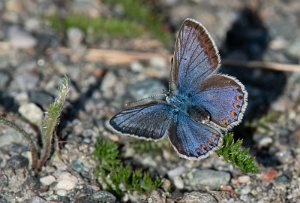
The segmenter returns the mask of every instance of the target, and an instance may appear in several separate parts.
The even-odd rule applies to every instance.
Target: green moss
[[[111,5],[118,5],[122,6],[124,13],[124,17],[130,20],[131,21],[137,22],[143,25],[148,30],[152,32],[157,38],[166,43],[168,43],[172,41],[172,37],[170,33],[164,31],[161,26],[161,20],[157,13],[153,12],[153,9],[151,9],[149,3],[147,5],[147,1],[135,0],[121,0],[123,1],[115,0],[103,0],[103,4],[104,3]]]
[[[72,27],[76,27],[80,29],[86,33],[90,30],[96,38],[108,36],[111,37],[135,37],[144,34],[145,32],[143,27],[137,23],[126,20],[117,19],[111,18],[113,19],[106,19],[102,17],[93,18],[86,16],[72,14],[68,15],[61,19],[56,16],[48,16],[47,19],[54,28],[65,32],[68,28]]]
[[[94,38],[99,38],[107,36],[112,38],[117,37],[123,37],[130,38],[139,36],[143,35],[147,33],[152,33],[156,37],[163,42],[168,43],[172,42],[172,37],[170,33],[164,31],[161,27],[161,20],[157,14],[156,14],[150,9],[148,4],[144,4],[138,0],[125,0],[119,1],[111,0],[113,1],[104,0],[103,2],[111,6],[113,6],[117,4],[121,5],[124,11],[124,15],[116,17],[109,17],[101,16],[94,18],[74,13],[67,13],[64,17],[59,17],[56,15],[46,17],[46,18],[54,28],[64,32],[71,27],[77,27],[87,34],[87,32],[92,33]]]
[[[258,166],[255,161],[255,158],[250,156],[249,153],[249,149],[241,149],[242,141],[243,140],[237,140],[235,143],[232,133],[226,133],[223,138],[223,145],[216,151],[218,155],[219,156],[223,156],[226,162],[231,162],[233,166],[235,166],[239,167],[242,172],[249,173],[257,173],[259,170]]]
[[[136,191],[140,193],[148,193],[160,187],[162,183],[159,177],[154,179],[146,172],[142,172],[141,170],[133,170],[129,165],[125,166],[120,160],[118,156],[119,153],[118,146],[115,142],[105,139],[99,139],[96,144],[96,148],[94,152],[93,157],[98,161],[98,165],[96,171],[97,176],[99,176],[102,182],[101,183],[107,190],[113,193],[119,197],[122,197],[125,191],[131,192]]]

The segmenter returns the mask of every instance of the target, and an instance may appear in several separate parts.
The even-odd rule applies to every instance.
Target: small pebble
[[[229,182],[231,178],[230,174],[228,172],[212,170],[210,169],[198,169],[194,168],[189,172],[185,174],[184,175],[184,184],[192,189],[200,189],[204,187],[208,186],[215,189],[219,189],[222,185],[227,185]]]
[[[183,179],[179,176],[175,176],[173,179],[174,184],[177,189],[183,189],[184,187],[184,183]]]
[[[50,185],[57,180],[56,179],[54,176],[50,175],[40,178],[40,181],[43,185],[48,186]]]
[[[67,194],[67,190],[61,189],[60,189],[56,191],[56,194],[60,196],[66,196]]]
[[[239,176],[238,178],[238,182],[241,183],[246,183],[250,182],[250,176],[245,175],[243,176]]]
[[[67,172],[63,172],[58,178],[58,182],[56,186],[56,189],[59,190],[67,190],[67,191],[71,190],[76,187],[78,181],[76,177]],[[62,194],[61,196],[63,196]]]
[[[15,27],[11,27],[8,32],[9,32],[9,41],[12,47],[18,49],[28,49],[32,48],[37,44],[37,40],[32,36],[28,33],[19,29],[18,27],[14,26]]]
[[[28,167],[29,162],[28,159],[20,155],[16,155],[14,156],[13,156],[7,161],[8,165],[9,166],[15,169],[18,169]]]
[[[30,201],[30,203],[47,203],[47,201],[43,198],[38,196],[34,196]]]
[[[183,197],[180,201],[177,202],[182,203],[189,203],[187,202],[194,203],[218,203],[217,199],[215,197],[208,193],[203,192],[199,192],[195,191],[196,192],[185,193]]]
[[[103,190],[101,191],[96,192],[92,195],[93,199],[98,200],[96,201],[103,203],[101,202],[106,203],[112,203],[116,202],[116,197],[112,194],[106,191]]]
[[[40,126],[42,122],[43,118],[43,112],[36,104],[32,103],[27,103],[29,104],[24,104],[20,106],[18,110],[21,115],[33,124]]]
[[[184,171],[185,173],[186,168],[183,166],[179,166],[169,171],[168,172],[168,177],[172,179],[173,178],[177,176],[180,176]]]

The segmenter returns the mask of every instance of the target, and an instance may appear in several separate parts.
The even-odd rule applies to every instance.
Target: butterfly
[[[222,139],[222,132],[229,130],[240,123],[247,105],[247,92],[242,83],[232,76],[216,73],[217,70],[220,65],[220,58],[219,53],[213,41],[205,27],[195,20],[189,18],[184,20],[177,37],[175,45],[175,49],[171,64],[171,69],[169,87],[169,91],[162,99],[148,102],[136,106],[130,107],[118,113],[110,119],[109,124],[114,130],[119,133],[149,140],[157,140],[168,137],[173,147],[180,157],[193,160],[198,160],[208,156],[209,152],[216,150],[220,144]]]

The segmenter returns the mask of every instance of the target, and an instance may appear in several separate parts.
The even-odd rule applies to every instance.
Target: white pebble
[[[48,186],[52,184],[56,180],[54,176],[50,175],[40,178],[40,181],[43,185]]]

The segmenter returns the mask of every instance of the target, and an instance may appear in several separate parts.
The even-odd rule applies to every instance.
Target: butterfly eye
[[[192,94],[190,93],[187,94],[188,97],[192,97]]]

